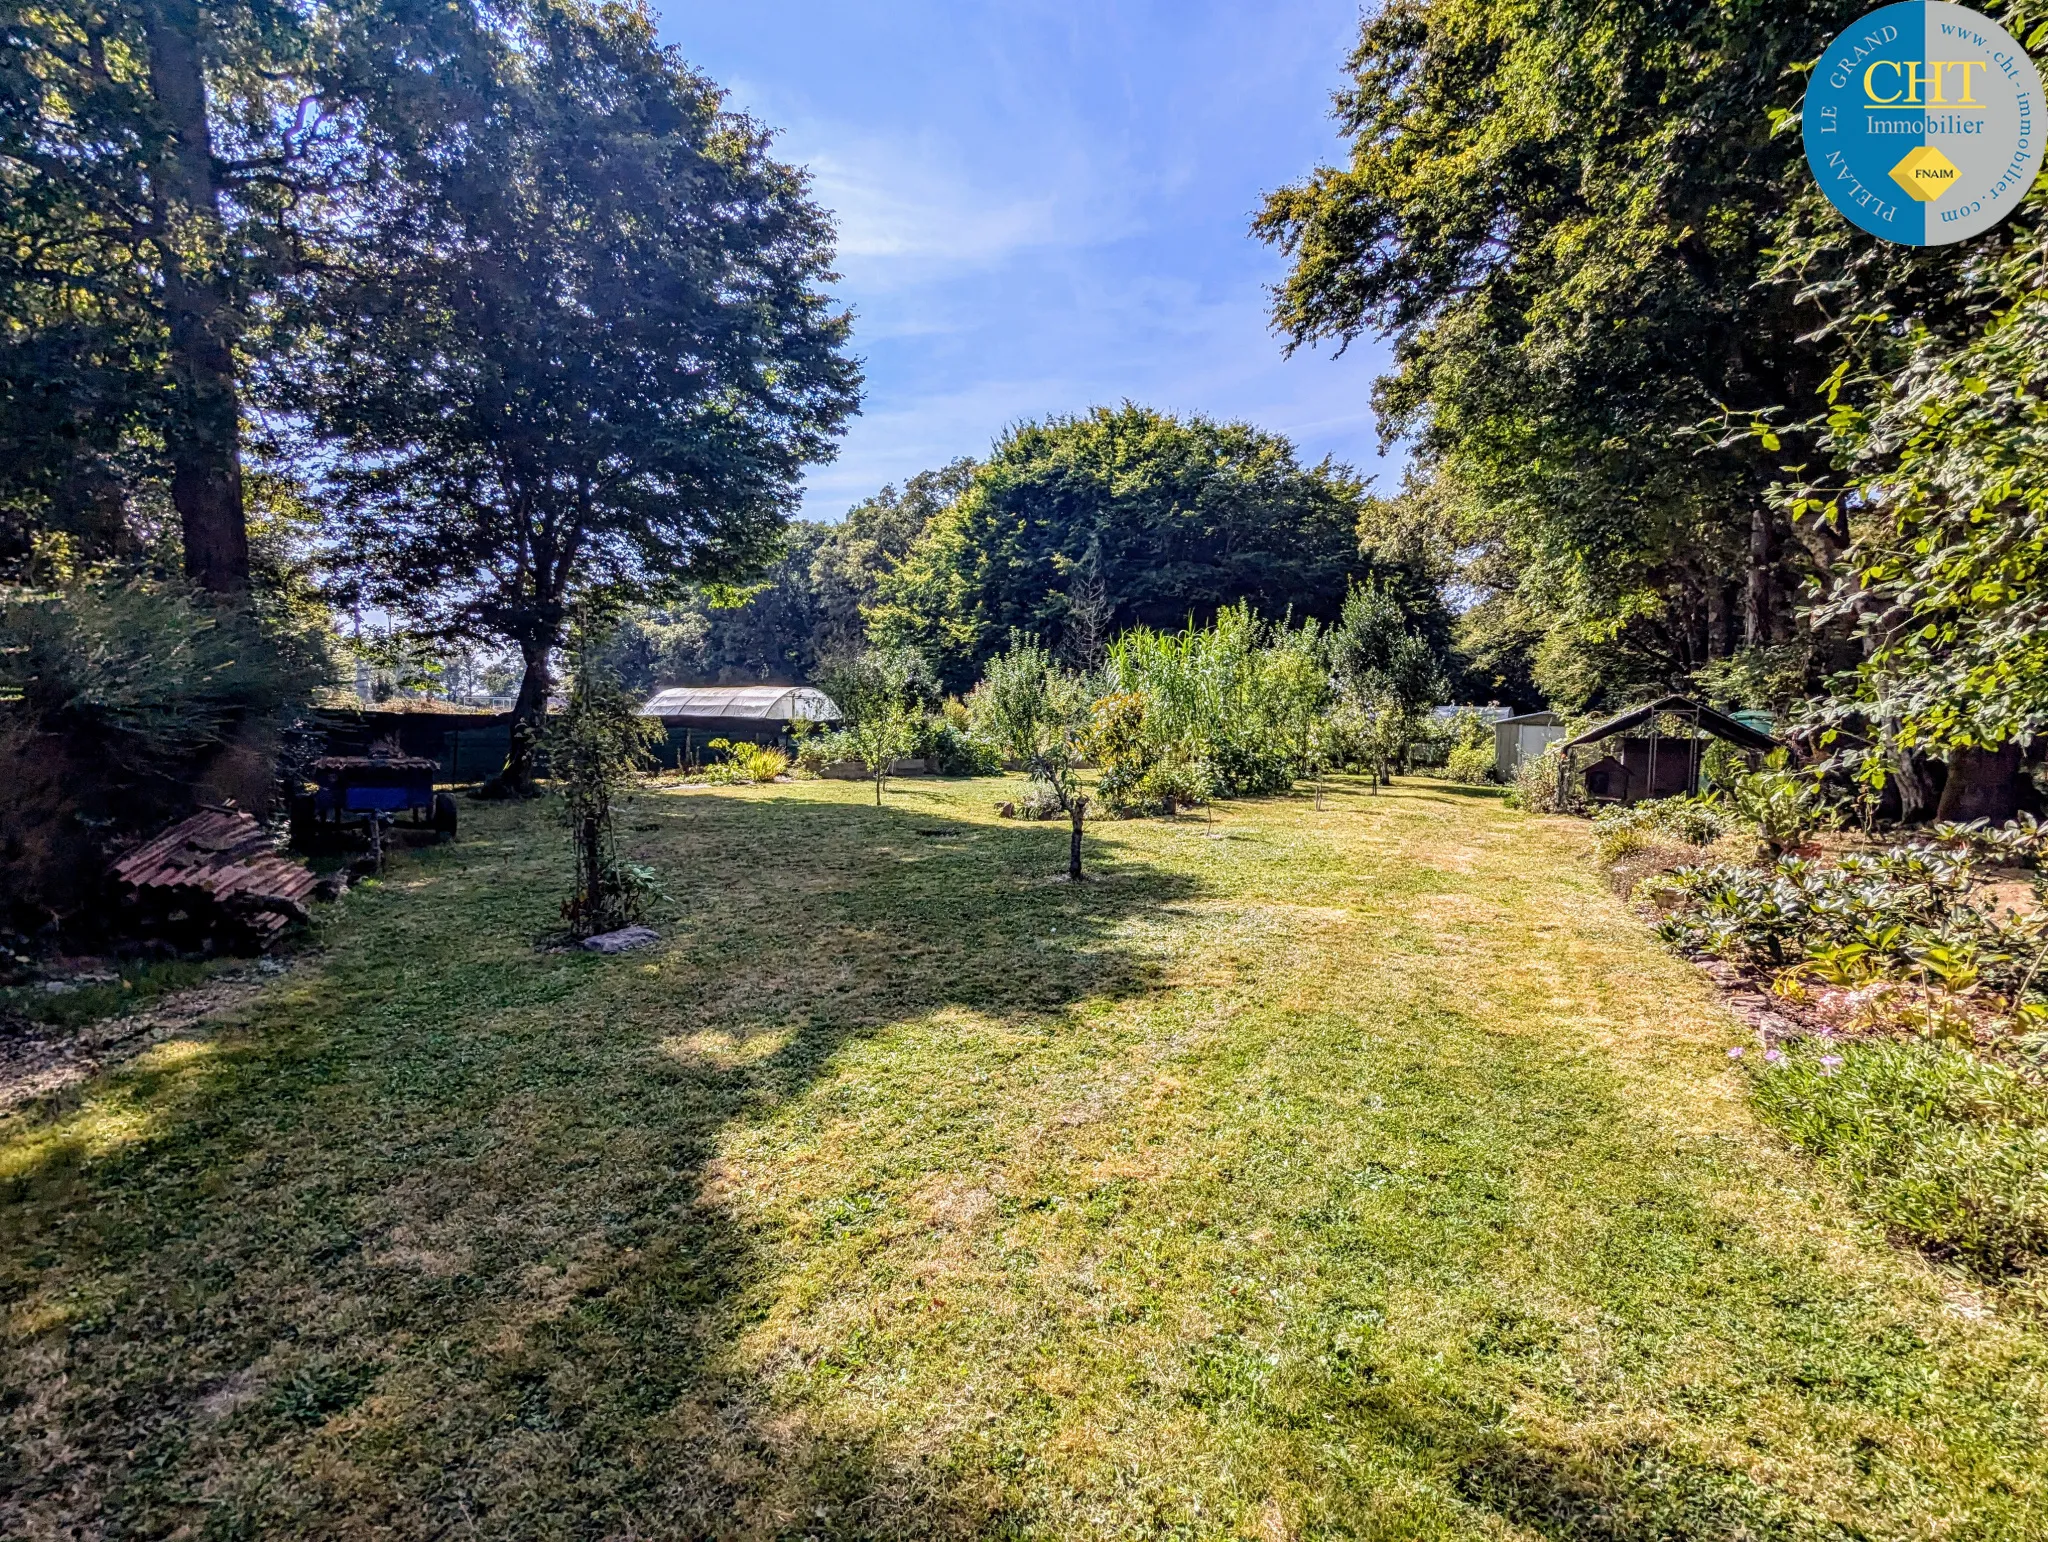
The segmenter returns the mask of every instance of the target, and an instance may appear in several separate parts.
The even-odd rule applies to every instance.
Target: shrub
[[[1116,701],[1112,721],[1089,720],[1090,755],[1106,772],[1127,771],[1109,784],[1119,796],[1129,795],[1148,766],[1167,758],[1208,766],[1217,796],[1241,796],[1280,791],[1324,758],[1328,750],[1312,730],[1330,707],[1329,675],[1321,660],[1321,634],[1312,623],[1300,628],[1260,620],[1242,605],[1220,610],[1209,628],[1189,627],[1176,635],[1135,627],[1112,643],[1102,673],[1102,700]],[[1135,745],[1118,744],[1105,758],[1102,735],[1127,732],[1136,735]]]
[[[2021,866],[2038,865],[2048,853],[2048,822],[2037,821],[2030,813],[2021,812],[2012,823],[1993,828],[1986,819],[1978,819],[1965,824],[1947,823],[1936,825],[1931,833],[1936,840],[1954,844],[2004,865]]]
[[[1450,750],[1446,763],[1446,773],[1451,781],[1471,785],[1486,785],[1496,782],[1496,755],[1493,746],[1459,745]]]
[[[771,782],[789,770],[792,763],[790,755],[778,747],[761,745],[748,741],[732,741],[719,737],[708,742],[707,749],[721,754],[722,758],[708,763],[695,779],[711,785],[733,785]],[[819,743],[815,738],[807,742],[806,748]]]
[[[110,841],[158,827],[189,812],[195,802],[232,798],[253,812],[264,813],[274,796],[278,731],[327,673],[328,662],[317,638],[264,610],[224,608],[174,580],[133,576],[95,579],[0,604],[0,910],[31,926],[85,904],[94,892]]]
[[[1558,743],[1551,743],[1540,756],[1524,756],[1518,764],[1513,785],[1506,802],[1509,807],[1535,814],[1576,813],[1581,806],[1575,791],[1568,788],[1563,799],[1559,797],[1559,772],[1563,761]]]
[[[1653,843],[1698,847],[1711,846],[1731,829],[1730,818],[1710,804],[1687,797],[1647,801],[1628,807],[1611,807],[1600,810],[1593,819],[1596,850],[1603,861],[1610,863],[1639,852]]]
[[[754,782],[761,783],[772,782],[787,771],[791,763],[789,754],[776,747],[744,742],[732,746],[728,756],[741,775]]]
[[[969,777],[1001,774],[1001,758],[992,746],[976,736],[964,725],[955,723],[949,716],[928,720],[925,734],[916,751],[926,760],[929,769],[941,775]]]
[[[1849,1043],[1830,1056],[1811,1045],[1799,1047],[1756,1079],[1756,1101],[1767,1116],[1841,1178],[1866,1210],[1921,1245],[1991,1276],[2026,1267],[2048,1253],[2048,1097],[2013,1073],[1955,1049],[1925,1044],[1881,1042]]]
[[[1789,770],[1785,751],[1776,751],[1761,771],[1730,772],[1728,799],[1736,815],[1756,828],[1760,844],[1775,856],[1802,844],[1812,832],[1829,824],[1832,817],[1816,779]]]

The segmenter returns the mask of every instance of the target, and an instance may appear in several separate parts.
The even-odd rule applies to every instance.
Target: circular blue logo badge
[[[1803,107],[1804,143],[1810,166],[1827,197],[1853,224],[1886,240],[1913,246],[1945,245],[1979,234],[2009,216],[2029,191],[2040,168],[2044,122],[2041,79],[2029,55],[2001,26],[1975,11],[1939,0],[1911,0],[1875,10],[1835,39],[1812,72]]]

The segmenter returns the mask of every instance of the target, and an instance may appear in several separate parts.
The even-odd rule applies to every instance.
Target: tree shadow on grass
[[[998,1024],[1058,1031],[1075,1005],[1148,990],[1154,970],[1122,934],[1131,919],[1195,893],[1193,881],[1091,844],[1097,882],[1059,883],[1064,833],[964,821],[911,796],[879,809],[801,797],[640,799],[624,818],[627,848],[660,866],[676,894],[663,953],[608,958],[535,952],[567,870],[539,810],[491,810],[463,844],[427,855],[352,906],[320,968],[298,972],[237,1031],[162,1052],[68,1101],[0,1124],[0,1277],[8,1367],[0,1376],[0,1533],[577,1536],[987,1535],[1010,1526],[991,1501],[967,1503],[861,1430],[813,1430],[731,1353],[773,1272],[775,1239],[747,1233],[705,1190],[722,1132],[806,1093],[849,1040],[950,1007]]]

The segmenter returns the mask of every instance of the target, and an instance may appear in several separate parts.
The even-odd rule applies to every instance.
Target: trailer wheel
[[[444,840],[452,840],[457,836],[458,812],[456,802],[452,795],[444,792],[435,794],[432,812],[432,826]]]

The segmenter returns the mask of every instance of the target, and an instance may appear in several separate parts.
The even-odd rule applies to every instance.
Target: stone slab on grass
[[[659,934],[649,927],[637,925],[584,939],[581,946],[586,950],[607,954],[622,953],[660,941]]]

